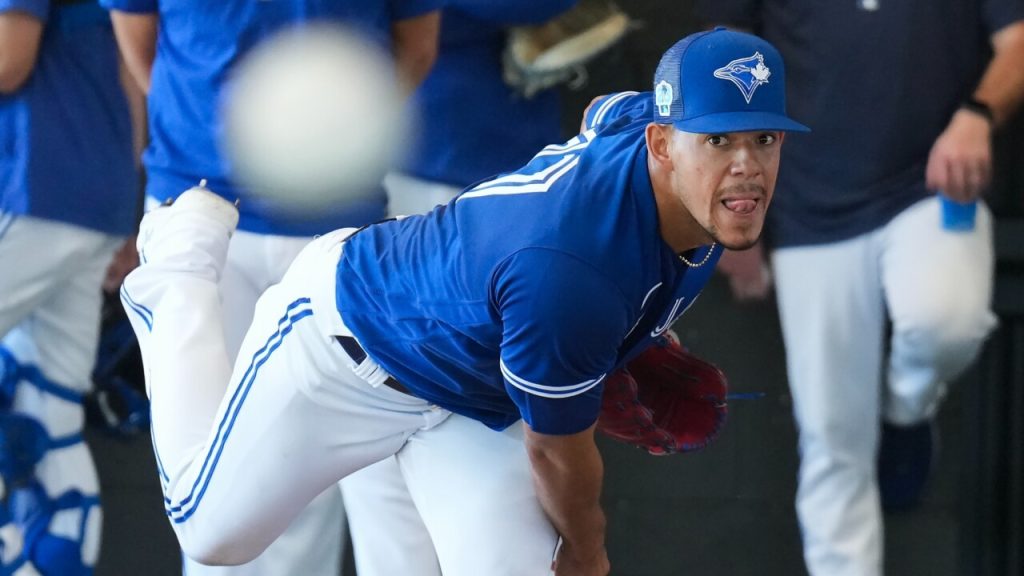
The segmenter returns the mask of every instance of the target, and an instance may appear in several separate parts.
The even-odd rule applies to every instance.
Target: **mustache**
[[[763,197],[767,197],[767,192],[764,186],[754,183],[741,183],[724,187],[719,189],[719,196],[727,196],[731,195],[748,196],[754,195]]]

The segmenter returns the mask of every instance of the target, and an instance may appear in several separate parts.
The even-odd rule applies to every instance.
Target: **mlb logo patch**
[[[759,52],[755,52],[752,56],[734,60],[728,64],[714,71],[714,77],[730,81],[739,88],[745,99],[747,104],[749,104],[757,88],[763,84],[767,83],[771,74],[770,70],[764,63],[764,56]]]
[[[655,102],[657,109],[659,115],[665,117],[670,116],[671,112],[671,106],[674,94],[672,86],[666,81],[662,79],[655,87]]]

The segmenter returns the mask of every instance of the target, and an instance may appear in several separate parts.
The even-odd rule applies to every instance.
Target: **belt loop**
[[[353,363],[351,367],[354,374],[368,383],[371,387],[376,388],[383,384],[395,390],[408,395],[413,395],[407,388],[396,380],[379,365],[372,360],[354,337],[337,335],[335,338]]]

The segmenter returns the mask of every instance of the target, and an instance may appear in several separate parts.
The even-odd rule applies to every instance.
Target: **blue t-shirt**
[[[779,178],[765,233],[777,247],[825,243],[846,239],[880,227],[905,208],[928,195],[924,175],[930,149],[962,101],[974,91],[990,55],[989,40],[992,33],[1024,17],[1024,0],[967,0],[940,3],[933,0],[880,0],[876,11],[863,10],[858,1],[784,0],[709,0],[700,7],[703,19],[711,23],[738,24],[752,29],[779,48],[787,68],[787,103],[790,114],[813,130],[808,134],[788,134],[783,148]]]
[[[92,1],[57,7],[47,0],[0,0],[0,12],[21,11],[32,15],[45,23],[35,67],[26,83],[14,94],[0,96],[0,212],[48,219],[81,226],[109,234],[127,235],[134,229],[138,200],[138,177],[134,166],[131,127],[128,105],[119,80],[117,48],[107,13]]]
[[[564,144],[547,146],[520,170],[484,181],[428,214],[370,226],[347,241],[338,268],[337,304],[345,323],[375,361],[420,397],[501,430],[521,417],[538,433],[573,434],[593,424],[599,411],[604,377],[649,344],[693,302],[709,278],[721,249],[716,249],[705,266],[688,269],[662,239],[647,164],[644,129],[652,116],[652,96],[623,94],[610,114],[591,114],[591,128]],[[700,261],[711,247],[696,248],[689,256]]]
[[[421,128],[403,168],[404,172],[422,179],[463,187],[499,172],[523,165],[544,145],[561,139],[560,100],[556,90],[546,90],[529,99],[524,98],[507,85],[502,78],[502,55],[506,42],[506,32],[509,25],[544,21],[571,7],[577,0],[449,0],[443,12],[438,57],[432,70],[413,98]],[[481,142],[501,142],[501,146],[481,146]]]
[[[279,210],[253,197],[232,181],[232,170],[219,147],[225,128],[217,110],[227,89],[229,71],[256,43],[287,27],[314,20],[338,21],[361,29],[389,47],[391,22],[415,17],[437,9],[441,0],[339,1],[317,0],[221,0],[214,2],[192,0],[100,0],[107,9],[138,13],[159,12],[159,32],[148,100],[150,143],[143,157],[148,176],[147,194],[160,200],[176,196],[205,177],[211,190],[229,199],[242,198],[239,228],[253,232],[307,236],[346,226],[359,226],[382,218],[386,211],[386,198],[382,188],[367,199],[346,206],[338,212],[315,219],[282,218]]]

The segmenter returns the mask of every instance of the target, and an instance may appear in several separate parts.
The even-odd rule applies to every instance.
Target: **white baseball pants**
[[[183,571],[186,576],[279,576],[289,574],[309,576],[338,576],[341,571],[341,560],[345,538],[345,512],[339,490],[331,486],[315,499],[295,518],[282,535],[273,542],[259,557],[241,566],[206,566],[183,556]],[[220,284],[225,342],[230,359],[236,358],[244,336],[252,321],[257,300],[266,289],[280,281],[293,259],[311,239],[237,231],[231,241]]]
[[[501,433],[384,386],[375,387],[357,374],[369,374],[371,365],[354,366],[333,336],[349,334],[334,304],[335,273],[342,239],[351,231],[339,231],[313,241],[296,259],[282,281],[262,295],[231,374],[223,341],[216,275],[190,272],[170,259],[141,266],[125,280],[125,298],[142,350],[153,407],[154,441],[165,489],[167,513],[186,553],[203,563],[236,563],[249,561],[271,543],[309,501],[349,473],[394,454],[437,548],[443,573],[448,576],[548,574],[557,538],[534,494],[529,465],[518,427]],[[203,260],[195,254],[182,254],[181,261]]]
[[[801,462],[796,506],[803,531],[805,561],[813,576],[864,576],[882,574],[882,522],[876,476],[880,416],[897,425],[915,424],[934,416],[947,385],[973,361],[996,320],[990,309],[993,275],[992,217],[986,206],[979,205],[976,228],[970,232],[951,232],[941,229],[938,198],[932,197],[912,205],[884,227],[852,239],[831,244],[779,249],[772,256],[795,415],[799,427]],[[886,317],[893,323],[889,354],[885,357]]]
[[[47,380],[73,393],[83,394],[92,388],[91,375],[96,356],[102,303],[101,285],[108,265],[123,239],[78,226],[37,218],[0,213],[0,343],[22,367],[37,368]],[[86,443],[80,441],[67,446],[51,448],[37,466],[36,474],[50,499],[76,489],[87,497],[98,497],[99,484],[95,466]],[[48,392],[23,379],[17,385],[12,409],[31,416],[43,425],[51,439],[68,438],[81,433],[84,425],[84,412],[81,404]],[[50,524],[50,533],[82,542],[82,560],[90,566],[96,562],[99,553],[102,517],[99,505],[86,512],[80,509],[58,510]]]

